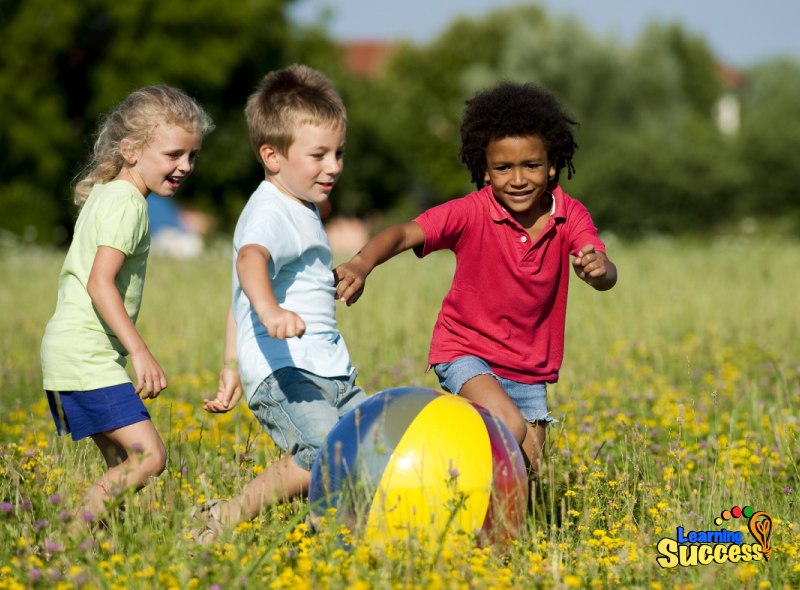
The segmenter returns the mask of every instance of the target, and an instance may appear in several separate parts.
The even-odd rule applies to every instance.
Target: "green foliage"
[[[547,387],[548,407],[559,422],[548,430],[547,452],[526,532],[517,542],[482,551],[468,534],[456,545],[430,549],[410,538],[384,548],[370,546],[361,528],[341,529],[331,517],[312,534],[300,524],[309,505],[301,499],[263,510],[258,519],[230,528],[214,547],[199,548],[187,539],[191,510],[214,497],[231,498],[276,458],[277,451],[243,400],[230,414],[210,415],[202,410],[202,399],[215,392],[222,355],[225,311],[230,303],[230,246],[209,249],[197,260],[175,261],[152,256],[138,329],[166,373],[169,386],[158,398],[145,402],[168,451],[167,470],[137,494],[130,490],[117,497],[127,508],[113,512],[95,532],[95,546],[66,538],[64,521],[86,491],[106,467],[94,443],[57,437],[42,388],[38,354],[43,330],[55,307],[56,280],[64,252],[25,247],[0,252],[0,421],[0,517],[0,588],[199,588],[443,588],[644,588],[684,586],[719,588],[798,587],[800,572],[795,570],[800,542],[797,519],[800,387],[800,315],[795,313],[800,274],[787,272],[800,255],[797,241],[740,237],[700,244],[662,239],[615,245],[608,253],[620,269],[620,283],[610,292],[597,293],[573,276],[567,320],[564,362],[558,383]],[[454,273],[453,253],[440,251],[421,261],[408,252],[373,271],[365,294],[354,307],[338,306],[338,322],[367,393],[401,385],[438,386],[433,371],[425,373],[430,331]],[[725,509],[748,505],[771,514],[774,524],[771,561],[665,569],[656,564],[656,543],[676,530],[719,530],[712,522]],[[746,519],[732,519],[723,527],[749,535]]]
[[[745,164],[750,174],[749,182],[743,186],[742,210],[751,215],[768,216],[790,215],[794,220],[795,226],[800,228],[800,200],[798,194],[800,179],[800,62],[785,59],[767,62],[749,72],[749,84],[742,94],[743,123],[740,138],[741,161]]]
[[[160,4],[142,0],[115,2],[107,0],[56,2],[49,0],[4,1],[0,13],[0,33],[5,47],[0,59],[0,151],[5,155],[0,162],[0,227],[17,231],[22,223],[45,229],[55,223],[70,226],[71,179],[87,159],[87,152],[99,115],[110,110],[132,90],[145,85],[164,83],[183,89],[207,108],[218,127],[211,141],[206,142],[195,176],[181,197],[234,217],[239,210],[227,212],[225,203],[245,202],[261,172],[250,150],[242,111],[246,97],[263,74],[283,64],[295,41],[284,15],[287,0],[264,0],[222,5],[211,0],[177,0]],[[32,210],[51,209],[52,215],[17,217],[17,205],[23,192],[33,204]]]
[[[460,118],[465,100],[478,90],[504,79],[535,82],[555,92],[582,124],[576,139],[581,147],[576,156],[577,175],[572,181],[562,180],[565,190],[586,203],[600,228],[631,236],[663,232],[708,231],[741,215],[774,216],[796,212],[797,167],[791,165],[800,153],[797,89],[800,85],[800,65],[787,61],[755,67],[742,97],[742,132],[736,137],[725,137],[716,126],[715,109],[725,90],[717,72],[717,62],[704,40],[675,25],[650,24],[633,47],[623,47],[614,39],[595,36],[576,19],[552,17],[533,5],[497,11],[482,18],[457,20],[428,47],[400,46],[362,103],[350,103],[350,109],[370,113],[362,120],[392,147],[409,175],[404,189],[417,210],[473,191],[464,168],[457,160]],[[762,186],[775,193],[768,206],[761,207],[763,196]],[[770,85],[783,86],[774,92]]]
[[[623,46],[613,37],[598,37],[576,19],[553,16],[534,4],[499,10],[475,19],[459,18],[429,45],[398,45],[377,79],[359,79],[344,70],[339,49],[322,28],[300,30],[286,21],[285,10],[291,0],[253,0],[240,5],[221,5],[210,0],[176,0],[161,4],[143,0],[115,3],[108,0],[0,0],[0,105],[0,228],[44,242],[64,243],[73,220],[71,181],[86,161],[97,119],[135,87],[163,82],[186,90],[207,108],[218,127],[205,143],[195,174],[177,198],[217,216],[221,229],[230,230],[262,173],[249,145],[243,111],[246,98],[265,72],[294,63],[306,63],[327,73],[343,96],[350,120],[346,166],[332,199],[333,212],[360,216],[377,209],[389,212],[388,219],[406,219],[420,210],[473,191],[466,168],[458,162],[459,128],[465,99],[502,78],[539,83],[555,92],[580,122],[575,179],[561,181],[568,193],[586,203],[600,228],[632,237],[657,232],[707,231],[746,216],[783,218],[800,229],[800,200],[796,199],[800,161],[800,62],[787,59],[758,64],[747,72],[743,89],[724,89],[717,72],[717,61],[703,39],[674,24],[650,24],[633,46]],[[718,130],[714,110],[725,93],[741,101],[741,130],[727,137]]]

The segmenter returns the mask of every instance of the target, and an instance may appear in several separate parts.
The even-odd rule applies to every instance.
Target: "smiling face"
[[[550,176],[556,175],[555,167],[549,162],[545,146],[541,139],[535,136],[507,137],[497,140],[491,140],[486,149],[486,164],[485,181],[491,185],[494,196],[499,200],[512,216],[521,221],[521,217],[538,216],[550,209],[550,203],[542,204],[542,196],[546,190]]]
[[[126,163],[117,178],[128,180],[146,197],[151,191],[164,197],[172,197],[179,187],[193,171],[197,154],[201,148],[202,136],[198,133],[190,132],[179,126],[160,125],[156,130],[152,139],[143,149],[132,149],[130,143],[123,140],[121,147]]]
[[[284,156],[268,145],[262,146],[260,153],[268,171],[267,179],[274,184],[286,195],[306,206],[322,203],[328,199],[331,191],[343,170],[343,160],[346,143],[346,130],[342,125],[331,128],[305,124],[297,129],[294,134],[296,138]]]

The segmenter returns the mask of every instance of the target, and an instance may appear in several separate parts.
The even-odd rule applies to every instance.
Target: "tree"
[[[283,64],[292,53],[303,53],[284,15],[288,0],[255,0],[245,3],[221,4],[212,0],[173,0],[169,2],[92,0],[3,0],[0,6],[0,34],[4,46],[0,61],[0,153],[0,227],[21,233],[26,227],[38,228],[41,240],[65,241],[73,213],[70,182],[86,159],[98,117],[124,98],[131,90],[146,85],[163,83],[177,87],[198,99],[218,125],[203,151],[194,177],[180,197],[223,212],[232,203],[228,216],[235,216],[261,173],[250,149],[242,111],[246,98],[263,74]]]

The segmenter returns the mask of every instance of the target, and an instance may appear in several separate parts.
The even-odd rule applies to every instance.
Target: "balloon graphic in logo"
[[[490,412],[459,397],[420,387],[401,387],[374,394],[342,418],[330,432],[312,467],[309,495],[313,518],[327,515],[330,508],[336,508],[336,518],[352,530],[360,526],[370,542],[382,544],[414,534],[425,543],[435,546],[455,531],[477,532],[483,540],[494,542],[516,537],[524,522],[527,499],[527,478],[521,450],[507,428]]]
[[[771,545],[771,538],[773,527],[771,516],[762,510],[753,514],[748,523],[748,527],[752,535],[760,544],[766,560],[769,561],[772,550]],[[763,517],[763,520],[757,521],[758,517]]]

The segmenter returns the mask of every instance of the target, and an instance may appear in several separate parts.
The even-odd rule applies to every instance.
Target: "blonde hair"
[[[180,91],[167,86],[148,86],[132,92],[116,109],[105,117],[101,123],[94,145],[93,152],[90,162],[81,174],[74,191],[74,202],[80,206],[86,201],[95,184],[104,184],[114,179],[121,171],[124,161],[121,151],[121,143],[125,138],[131,141],[133,149],[143,149],[152,140],[158,125],[179,126],[190,132],[200,133],[203,137],[214,128],[212,120],[197,102]]]
[[[301,65],[293,65],[285,69],[271,72],[264,77],[257,90],[249,97],[245,111],[251,144],[258,160],[261,164],[260,148],[266,144],[273,146],[281,155],[286,156],[295,138],[294,133],[301,125],[308,124],[317,126],[334,127],[347,126],[347,116],[345,107],[341,98],[325,75],[307,66]]]

